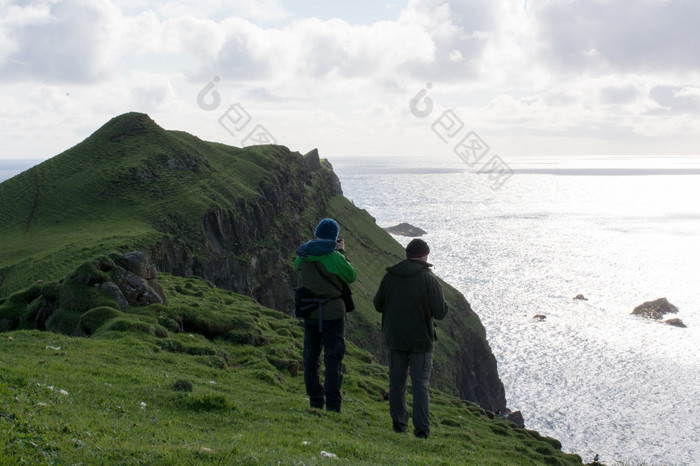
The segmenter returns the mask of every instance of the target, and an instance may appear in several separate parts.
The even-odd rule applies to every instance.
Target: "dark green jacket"
[[[392,350],[415,352],[432,352],[435,335],[433,319],[443,319],[448,312],[442,289],[437,279],[430,270],[431,264],[419,259],[405,259],[395,265],[388,267],[373,301],[376,310],[382,314],[382,330],[386,346]]]
[[[317,256],[313,255],[307,256],[296,256],[295,267],[301,278],[302,284],[313,292],[317,297],[340,298],[341,280],[347,283],[353,283],[356,278],[356,272],[352,265],[347,261],[344,255],[337,251],[333,251],[328,254]],[[343,299],[334,299],[323,305],[322,320],[329,320],[341,318],[346,315]],[[308,318],[318,319],[318,311],[314,311]],[[332,283],[322,277],[322,272]],[[318,269],[313,265],[318,264]]]

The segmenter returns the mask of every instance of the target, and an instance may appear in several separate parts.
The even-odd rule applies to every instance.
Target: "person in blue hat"
[[[303,356],[305,386],[311,408],[324,408],[328,411],[341,412],[342,361],[346,350],[345,339],[345,320],[346,310],[344,301],[340,297],[343,282],[349,284],[356,280],[356,271],[345,256],[345,244],[343,239],[338,239],[339,225],[335,220],[326,217],[316,227],[314,233],[315,238],[299,246],[296,251],[295,268],[300,276],[303,286],[311,290],[315,297],[324,299],[324,303],[304,319],[305,330]],[[323,386],[320,381],[321,353],[324,352],[325,378]]]

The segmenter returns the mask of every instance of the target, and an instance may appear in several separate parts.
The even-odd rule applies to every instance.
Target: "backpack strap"
[[[340,299],[341,297],[340,295],[334,298],[325,298],[325,302],[321,303],[321,302],[318,303],[319,307],[319,332],[322,332],[322,312],[323,304],[336,299]],[[337,286],[321,269],[316,261],[312,261],[313,264],[319,274],[328,282],[335,288]],[[342,295],[342,285],[339,291]]]
[[[319,274],[329,283],[335,288],[337,288],[340,294],[339,296],[335,298],[330,298],[333,299],[337,299],[341,298],[342,292],[342,285],[338,288],[338,285],[329,278],[321,269],[316,261],[313,262],[313,263]]]
[[[305,303],[310,303],[303,307],[305,308],[314,307],[318,307],[319,319],[319,332],[322,332],[323,327],[322,322],[322,315],[323,305],[336,298],[302,298],[301,301]]]

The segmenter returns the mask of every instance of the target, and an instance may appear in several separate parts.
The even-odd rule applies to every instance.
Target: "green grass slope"
[[[580,464],[579,456],[562,453],[559,442],[501,419],[475,405],[436,390],[432,392],[432,437],[426,441],[392,432],[386,400],[387,370],[370,354],[349,343],[345,364],[343,414],[310,410],[304,392],[301,365],[303,330],[298,320],[262,306],[250,298],[217,288],[201,279],[159,275],[170,305],[154,305],[118,311],[114,302],[92,294],[85,285],[81,291],[92,308],[76,316],[62,315],[58,333],[31,329],[31,306],[44,296],[68,286],[73,296],[82,295],[78,283],[95,270],[88,262],[60,282],[37,284],[0,302],[0,320],[19,314],[18,330],[0,333],[0,464],[322,464],[332,456],[347,464]],[[75,328],[89,329],[90,337],[70,337]]]
[[[180,244],[202,245],[202,218],[208,209],[227,209],[236,213],[238,206],[261,198],[261,186],[278,184],[280,175],[274,167],[283,160],[267,146],[242,149],[203,141],[186,133],[162,129],[145,114],[132,113],[116,117],[78,145],[0,184],[0,219],[0,296],[6,296],[40,277],[61,276],[83,261],[110,250],[152,249],[166,235],[176,236]],[[289,172],[284,175],[294,178],[297,173]]]

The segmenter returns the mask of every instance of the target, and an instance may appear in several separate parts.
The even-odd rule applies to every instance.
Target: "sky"
[[[415,156],[449,158],[498,154],[502,158],[533,155],[700,155],[700,3],[695,0],[397,0],[311,0],[227,0],[223,1],[153,0],[0,0],[0,166],[47,159],[77,144],[115,116],[133,111],[146,113],[163,128],[190,132],[200,138],[236,146],[273,142],[304,154],[317,147],[323,157]]]

